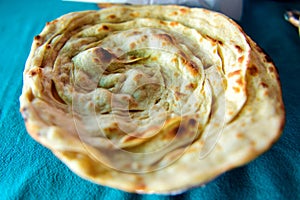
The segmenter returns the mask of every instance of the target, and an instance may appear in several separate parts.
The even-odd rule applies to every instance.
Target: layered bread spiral
[[[242,30],[235,22],[221,14],[203,9],[177,6],[156,6],[116,6],[98,11],[86,11],[67,14],[47,24],[41,33],[35,37],[24,71],[24,84],[22,94],[20,98],[21,110],[28,131],[33,138],[48,148],[72,170],[79,175],[96,183],[131,192],[150,193],[169,193],[181,191],[204,183],[229,169],[245,164],[267,150],[277,139],[282,131],[284,120],[284,111],[278,74],[271,60]]]

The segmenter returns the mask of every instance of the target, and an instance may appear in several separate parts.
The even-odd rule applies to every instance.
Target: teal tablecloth
[[[51,152],[34,141],[26,132],[23,121],[19,112],[19,98],[22,86],[22,73],[26,59],[29,53],[33,37],[41,31],[46,22],[54,19],[68,12],[98,8],[92,4],[63,2],[59,0],[47,1],[32,0],[28,1],[10,0],[0,0],[0,6],[0,88],[0,199],[133,199],[168,199],[172,198],[187,199],[300,199],[300,70],[300,39],[297,35],[297,30],[283,20],[283,13],[286,9],[295,8],[300,9],[300,4],[295,1],[256,0],[246,1],[243,19],[239,22],[244,29],[273,59],[279,71],[282,84],[283,94],[286,110],[286,125],[282,136],[276,144],[267,152],[247,165],[227,172],[205,186],[192,189],[182,194],[175,196],[144,195],[130,194],[118,190],[96,185],[80,178],[74,174],[54,156]]]

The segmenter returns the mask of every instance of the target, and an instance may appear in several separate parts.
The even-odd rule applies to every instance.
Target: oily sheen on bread
[[[205,183],[226,171],[247,163],[268,149],[280,136],[284,122],[284,111],[278,74],[273,64],[268,57],[242,30],[235,22],[221,14],[203,9],[177,6],[116,6],[98,11],[86,11],[67,14],[47,24],[41,33],[34,38],[31,51],[25,66],[23,91],[20,100],[20,109],[30,135],[37,141],[48,148],[73,171],[80,176],[93,182],[131,192],[146,193],[176,193]]]

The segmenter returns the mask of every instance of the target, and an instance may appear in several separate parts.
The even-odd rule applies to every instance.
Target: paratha
[[[22,94],[20,98],[20,109],[29,133],[34,139],[49,149],[76,174],[95,183],[131,192],[144,193],[176,193],[206,183],[226,171],[245,164],[266,151],[280,136],[284,123],[284,110],[278,73],[272,61],[250,37],[232,20],[222,14],[204,9],[171,5],[167,6],[153,5],[149,6],[117,6],[96,11],[86,11],[69,13],[47,23],[41,33],[35,37],[23,74],[24,80]]]

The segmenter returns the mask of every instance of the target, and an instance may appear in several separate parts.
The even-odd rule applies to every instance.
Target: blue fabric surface
[[[19,111],[19,98],[22,86],[22,74],[25,62],[30,50],[33,37],[41,31],[46,22],[54,19],[68,12],[98,8],[92,4],[63,2],[58,0],[48,1],[40,1],[36,0],[24,1],[12,0],[8,1],[0,0],[0,31],[1,35],[0,44],[0,99],[0,199],[148,199],[273,199],[300,199],[300,122],[299,118],[300,106],[300,39],[295,28],[283,20],[283,13],[287,8],[300,9],[300,1],[284,1],[258,0],[246,1],[243,19],[239,22],[244,29],[273,59],[279,71],[281,80],[286,111],[286,125],[282,136],[276,144],[267,152],[247,165],[225,173],[203,187],[195,188],[177,196],[143,195],[132,194],[91,183],[76,176],[49,151],[33,140],[27,133]]]

